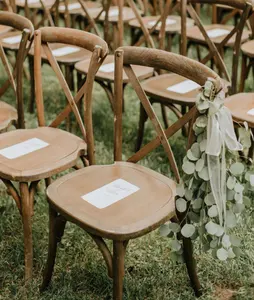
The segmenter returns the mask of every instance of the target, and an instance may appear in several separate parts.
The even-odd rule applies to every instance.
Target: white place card
[[[22,35],[16,35],[18,36],[14,36],[2,39],[2,42],[9,44],[13,44],[20,43],[21,39],[22,39]]]
[[[212,29],[207,31],[207,33],[210,38],[214,38],[225,35],[229,34],[230,31],[225,29],[221,29],[219,28],[217,29]]]
[[[105,208],[125,198],[138,191],[140,188],[122,179],[118,179],[97,189],[89,193],[82,196],[81,198],[89,203],[94,206],[95,206],[100,209]]]
[[[167,18],[166,21],[166,26],[176,24],[176,20],[169,18]],[[157,20],[152,21],[148,22],[149,27],[150,26],[154,26],[156,24]],[[160,21],[157,26],[160,27],[161,27],[162,22]]]
[[[52,51],[52,53],[55,57],[59,57],[74,53],[78,52],[79,50],[80,52],[80,48],[68,46],[60,48],[59,48]]]
[[[108,73],[114,72],[114,63],[111,63],[103,65],[99,68],[99,71],[103,72]]]
[[[119,10],[117,9],[113,9],[109,10],[108,16],[111,17],[118,16],[119,14]],[[102,12],[101,16],[104,17],[105,17],[106,13],[105,11],[103,12]]]
[[[181,94],[184,94],[196,89],[200,87],[200,85],[191,80],[186,80],[179,83],[169,87],[166,89],[169,91]]]
[[[30,153],[46,147],[49,145],[49,144],[37,138],[32,138],[30,139],[25,141],[0,150],[0,154],[9,159],[14,159]]]
[[[79,9],[81,8],[81,4],[77,2],[78,3],[72,3],[68,5],[68,9],[70,10]],[[59,8],[61,10],[65,10],[65,5],[60,5]]]
[[[246,113],[249,115],[254,116],[254,108],[253,108]]]
[[[33,4],[38,3],[41,1],[39,0],[28,0],[27,3],[29,4]],[[23,3],[21,4],[25,4],[25,0],[23,0],[19,2]]]

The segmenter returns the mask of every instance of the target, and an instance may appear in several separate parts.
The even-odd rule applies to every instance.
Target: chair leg
[[[244,91],[245,81],[247,77],[247,56],[243,54],[242,55],[242,66],[241,70],[240,83],[239,91],[240,93]]]
[[[60,216],[58,216],[56,211],[49,204],[49,239],[48,252],[48,256],[43,276],[43,282],[41,286],[40,290],[43,291],[47,288],[51,280],[54,268],[55,261],[57,248],[57,244],[60,242],[63,235],[66,223],[66,220],[64,219]]]
[[[32,234],[32,219],[31,204],[29,190],[28,183],[26,182],[21,182],[20,185],[21,204],[22,210],[22,219],[23,225],[24,239],[24,243],[25,265],[25,280],[26,282],[32,279],[33,256]]]
[[[124,263],[125,251],[124,242],[120,241],[113,241],[113,300],[122,300],[123,294],[123,289],[124,269]]]
[[[193,247],[191,239],[183,237],[183,252],[184,258],[186,265],[189,277],[196,296],[199,297],[202,295],[201,286],[198,277],[196,269],[196,262],[193,255]]]
[[[145,123],[148,117],[141,103],[140,106],[140,115],[139,122],[138,135],[136,144],[135,151],[138,151],[140,148],[142,144],[144,133],[144,129]]]
[[[167,116],[166,107],[165,105],[161,104],[161,111],[164,124],[165,129],[166,129],[170,126],[169,125]]]

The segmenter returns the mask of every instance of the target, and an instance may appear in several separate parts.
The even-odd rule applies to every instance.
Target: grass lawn
[[[58,251],[52,284],[46,293],[40,294],[39,289],[42,279],[42,273],[47,253],[48,223],[48,206],[45,198],[44,183],[41,183],[36,198],[35,213],[33,219],[34,264],[34,280],[28,287],[24,287],[24,262],[22,224],[18,211],[12,199],[6,193],[4,186],[0,184],[0,300],[16,299],[39,300],[111,299],[112,283],[108,277],[102,256],[89,236],[82,230],[76,226],[68,224],[61,244]],[[126,272],[124,288],[124,299],[157,300],[186,300],[195,299],[188,278],[184,264],[178,264],[170,260],[169,251],[169,239],[160,237],[158,230],[141,238],[131,241],[127,251],[126,264]],[[220,300],[235,299],[254,299],[254,215],[248,212],[243,217],[242,226],[238,227],[236,234],[243,239],[242,247],[243,253],[240,258],[225,262],[214,260],[210,254],[203,254],[196,245],[196,256],[198,264],[198,272],[204,291],[201,300],[216,299]],[[94,91],[93,115],[97,163],[108,164],[113,163],[113,117],[109,102],[103,90],[96,83]],[[127,87],[125,95],[124,134],[124,153],[126,157],[133,151],[136,138],[139,110],[139,103],[131,88]],[[56,78],[48,66],[43,67],[45,109],[49,120],[64,106],[65,101]],[[141,163],[166,175],[172,176],[163,149],[159,148]],[[185,153],[185,146],[186,140],[179,133],[169,140],[179,165]],[[36,115],[26,113],[27,127],[36,127]],[[144,141],[148,141],[155,135],[151,125],[147,123]],[[24,84],[25,90],[25,103],[27,108],[29,96],[29,83],[26,79]],[[16,102],[13,93],[10,89],[8,93],[3,99],[10,103]],[[253,78],[249,78],[246,91],[253,90]],[[174,117],[169,113],[169,119],[175,121]],[[160,111],[158,105],[155,110]]]

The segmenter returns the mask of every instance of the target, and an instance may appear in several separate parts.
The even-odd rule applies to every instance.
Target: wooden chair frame
[[[177,181],[179,182],[180,178],[179,172],[169,143],[168,138],[178,131],[183,125],[190,122],[193,125],[198,113],[196,107],[194,107],[178,121],[164,131],[132,68],[132,65],[137,65],[146,66],[178,73],[190,79],[194,80],[201,85],[205,84],[207,78],[213,78],[216,83],[218,91],[222,88],[222,84],[218,75],[207,67],[190,59],[174,54],[159,50],[137,47],[123,47],[117,49],[115,53],[115,96],[114,125],[115,129],[114,140],[114,158],[116,162],[122,161],[122,117],[123,83],[123,68],[128,76],[133,87],[139,99],[147,113],[156,131],[157,137],[128,159],[127,162],[135,164],[158,146],[162,145],[165,151]],[[153,226],[142,230],[133,234],[116,234],[112,235],[89,227],[89,224],[81,223],[72,216],[49,202],[50,217],[49,230],[50,234],[49,239],[49,244],[48,257],[44,273],[43,283],[41,289],[42,291],[47,288],[51,280],[56,257],[57,245],[60,242],[63,235],[66,222],[69,221],[75,223],[87,231],[96,243],[104,258],[108,269],[108,274],[113,280],[113,300],[121,300],[123,295],[124,259],[129,240],[143,235],[157,228],[159,224]],[[183,238],[184,252],[184,256],[191,282],[196,294],[200,296],[201,288],[197,276],[191,240]],[[113,255],[110,251],[103,238],[106,237],[113,241]],[[188,149],[194,141],[194,133],[191,129],[188,139]],[[175,217],[167,216],[162,222],[171,219],[177,221]],[[184,216],[178,216],[180,221],[184,222]]]
[[[14,125],[18,128],[25,128],[24,110],[23,97],[23,65],[26,57],[33,41],[33,37],[34,29],[32,23],[27,19],[11,12],[0,12],[0,24],[3,25],[9,26],[17,30],[22,31],[22,37],[18,51],[16,57],[16,61],[12,72],[11,67],[5,52],[1,44],[0,45],[0,57],[2,61],[5,70],[9,78],[5,82],[0,89],[0,97],[4,94],[9,87],[11,85],[16,95],[17,101],[17,105],[18,117],[17,124]]]
[[[25,281],[31,279],[32,275],[33,254],[32,243],[32,225],[33,205],[34,197],[38,183],[42,179],[46,179],[46,186],[51,182],[50,177],[62,171],[75,166],[79,156],[85,165],[92,164],[95,162],[94,151],[94,143],[92,125],[92,91],[95,74],[109,51],[105,42],[95,35],[72,29],[45,27],[36,31],[34,40],[35,46],[34,66],[37,112],[39,126],[46,127],[44,112],[43,92],[41,70],[41,48],[43,48],[65,94],[68,100],[68,105],[57,115],[56,119],[51,122],[50,127],[57,127],[69,114],[72,110],[76,118],[78,123],[84,140],[87,144],[87,155],[80,151],[72,156],[73,161],[68,163],[63,160],[63,165],[59,165],[56,169],[45,172],[47,173],[24,176],[12,178],[4,173],[2,169],[0,171],[3,175],[1,177],[10,194],[15,200],[23,221],[25,256]],[[86,81],[79,90],[75,97],[73,97],[60,69],[50,49],[50,43],[66,43],[84,48],[92,52],[89,71],[87,75]],[[83,99],[85,108],[84,111],[84,123],[82,120],[77,105]],[[12,181],[19,182],[19,191],[17,190]]]

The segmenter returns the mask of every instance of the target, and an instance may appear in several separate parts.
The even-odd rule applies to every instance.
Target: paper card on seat
[[[32,138],[30,139],[25,141],[0,150],[0,154],[9,159],[14,159],[30,153],[46,147],[49,145],[49,144],[45,142],[40,139],[36,138]]]
[[[176,22],[176,20],[169,18],[167,18],[166,21],[166,26],[175,24]],[[155,21],[151,21],[147,24],[150,26],[154,26],[156,24],[157,20],[153,20]],[[160,21],[157,26],[160,27],[161,27],[162,22]]]
[[[117,9],[113,9],[109,10],[108,16],[111,17],[118,16],[119,14],[119,10]],[[105,17],[106,13],[105,11],[103,12],[102,12],[101,16],[104,17]]]
[[[207,31],[207,33],[210,38],[214,38],[225,35],[229,34],[230,31],[225,29],[221,29],[219,28],[217,29],[212,29]]]
[[[81,4],[77,2],[78,3],[72,3],[68,5],[68,9],[70,10],[79,9],[81,8]],[[60,5],[59,8],[61,10],[65,10],[65,5]]]
[[[175,92],[175,93],[184,94],[196,89],[200,87],[200,85],[195,82],[191,80],[186,80],[171,86],[167,88],[168,91]]]
[[[38,3],[41,1],[39,0],[28,0],[27,3],[30,4]],[[19,2],[23,3],[21,4],[25,4],[25,0],[23,0]]]
[[[80,52],[80,48],[68,46],[60,48],[59,48],[52,51],[52,53],[55,57],[59,57],[74,53],[78,52],[79,50]]]
[[[254,116],[254,108],[253,108],[246,113],[249,115]]]
[[[89,203],[94,206],[100,209],[105,208],[125,198],[138,191],[140,188],[122,179],[118,179],[97,189],[87,194],[82,196],[81,198]]]
[[[114,63],[111,63],[103,65],[99,68],[99,71],[103,72],[108,73],[114,72]]]
[[[22,35],[16,35],[18,36],[14,36],[2,39],[2,42],[9,44],[13,44],[20,43],[21,39],[22,39]]]

